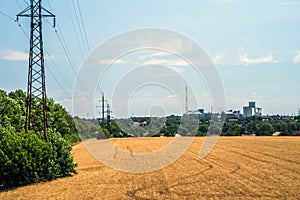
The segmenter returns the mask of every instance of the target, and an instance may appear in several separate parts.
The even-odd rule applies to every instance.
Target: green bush
[[[74,163],[70,153],[71,147],[66,140],[63,139],[59,133],[56,133],[50,130],[48,133],[47,141],[44,141],[40,135],[32,133],[15,133],[7,129],[0,128],[0,187],[8,188],[20,186],[47,180],[53,180],[57,178],[66,176],[76,172]]]
[[[71,154],[72,147],[71,146],[60,134],[61,133],[54,132],[50,130],[49,132],[48,130],[47,141],[51,144],[51,148],[53,149],[55,165],[59,168],[56,172],[56,176],[55,178],[59,177],[63,177],[67,176],[71,173],[76,173],[75,169],[76,165],[73,161]]]

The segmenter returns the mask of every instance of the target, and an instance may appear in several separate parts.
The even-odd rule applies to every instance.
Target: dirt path
[[[158,171],[142,174],[135,174],[125,173],[111,169],[98,161],[87,151],[83,143],[74,146],[73,150],[74,158],[78,165],[78,174],[71,177],[59,179],[55,181],[31,185],[0,193],[0,199],[298,199],[300,195],[300,138],[242,137],[221,138],[207,158],[199,160],[198,153],[204,138],[196,138],[192,145],[184,155],[171,165]],[[156,150],[170,142],[172,138],[129,139],[113,139],[112,142],[124,149],[133,152],[150,152]]]

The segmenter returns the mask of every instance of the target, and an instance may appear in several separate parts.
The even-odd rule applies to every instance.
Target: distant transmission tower
[[[42,7],[42,0],[30,0],[30,5],[20,13],[17,16],[17,21],[19,17],[29,17],[31,21],[30,30],[30,44],[29,59],[28,82],[27,91],[26,114],[26,124],[25,131],[29,130],[33,128],[33,126],[36,130],[38,125],[35,119],[43,118],[43,127],[44,137],[46,137],[47,131],[47,117],[46,94],[45,80],[44,57],[43,51],[42,28],[42,17],[54,17],[54,27],[55,25],[55,16],[49,11]],[[38,108],[33,108],[35,100],[37,103]]]
[[[102,93],[102,97],[100,101],[99,99],[100,105],[101,106],[96,106],[96,108],[101,108],[101,113],[102,115],[101,120],[101,124],[99,124],[103,127],[104,127],[105,119],[105,102],[108,100],[105,100],[105,97],[103,91]]]
[[[188,107],[188,90],[186,85],[185,90],[185,112],[188,112],[189,108]]]

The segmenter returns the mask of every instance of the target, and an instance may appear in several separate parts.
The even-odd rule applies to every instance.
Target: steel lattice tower
[[[43,51],[42,28],[42,17],[53,17],[55,26],[55,16],[49,11],[42,7],[42,0],[30,0],[30,5],[20,13],[17,16],[17,21],[19,17],[30,17],[30,44],[29,59],[28,82],[27,91],[26,114],[26,122],[25,131],[29,130],[33,128],[38,129],[36,122],[37,119],[42,118],[43,120],[43,127],[44,137],[46,137],[47,129],[47,117],[46,94],[45,78],[44,57]],[[37,105],[38,106],[33,108],[33,105]],[[34,104],[35,100],[37,103]]]
[[[188,102],[188,89],[186,85],[185,90],[185,112],[188,112],[189,111]]]

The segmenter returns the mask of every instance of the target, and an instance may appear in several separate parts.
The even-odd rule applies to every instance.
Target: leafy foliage
[[[165,126],[162,128],[161,133],[162,133],[166,136],[174,136],[176,134],[179,127],[180,126],[181,118],[182,117],[178,116],[170,115],[172,116],[168,116],[166,120]]]
[[[79,137],[76,131],[74,120],[61,105],[57,104],[51,99],[47,99],[48,107],[48,123],[49,127],[46,140],[41,136],[42,128],[42,119],[37,116],[39,100],[35,99],[31,115],[36,116],[32,122],[34,126],[34,131],[26,133],[24,132],[25,124],[26,100],[26,94],[21,90],[11,92],[7,95],[5,91],[0,90],[0,187],[9,188],[47,180],[52,180],[61,177],[67,176],[71,173],[75,173],[75,165],[71,153],[71,143],[79,141]]]
[[[6,93],[2,91],[0,97],[0,125],[4,127],[8,127],[13,128],[17,131],[21,131],[24,130],[25,118],[25,113],[23,113],[23,107],[19,104],[18,100],[14,99],[7,95],[6,94]]]
[[[66,140],[63,139],[59,134],[52,131],[49,131],[48,141],[44,141],[40,135],[31,132],[27,133],[15,133],[2,128],[0,135],[0,184],[5,188],[15,187],[47,180],[51,180],[69,175],[71,173],[77,173],[74,169],[75,165],[70,154],[71,147]]]
[[[17,132],[22,132],[25,128],[26,98],[26,94],[21,90],[16,90],[15,92],[11,92],[7,95],[5,91],[0,90],[0,126],[11,129],[13,129]],[[47,106],[48,110],[47,114],[48,118],[48,127],[59,133],[66,139],[71,143],[76,142],[80,140],[75,127],[75,123],[73,117],[59,104],[55,103],[53,99],[47,99]],[[43,119],[37,114],[38,112],[39,106],[36,105],[40,103],[39,100],[35,99],[33,104],[31,116],[35,116],[33,120],[33,125],[34,132],[43,132]]]
[[[60,104],[56,104],[53,99],[48,99],[47,104],[49,109],[48,116],[48,126],[50,127],[61,134],[63,138],[67,139],[69,142],[73,143],[79,141],[80,139],[75,127],[75,123],[73,118]]]
[[[283,118],[279,116],[274,116],[268,119],[264,119],[261,117],[256,117],[240,118],[233,121],[226,119],[224,125],[222,129],[221,136],[237,136],[254,134],[258,136],[271,136],[275,132],[281,132],[281,136],[298,135],[300,134],[296,131],[300,131],[300,120],[298,120],[298,117],[287,119]],[[172,136],[179,131],[184,135],[188,135],[191,131],[185,129],[190,126],[184,126],[185,128],[179,128],[180,123],[182,123],[181,117],[172,115],[167,117],[166,125],[161,129],[161,133],[162,133],[166,136]],[[196,136],[205,136],[209,133],[210,134],[216,134],[220,133],[221,126],[217,123],[211,123],[210,117],[205,117],[198,119],[199,124]]]
[[[76,126],[76,129],[81,139],[97,138],[101,139],[105,138],[109,138],[110,136],[109,132],[106,131],[109,131],[105,129],[105,137],[103,134],[104,129],[101,128],[99,124],[98,120],[94,119],[82,119],[78,117],[74,117],[75,122]]]

